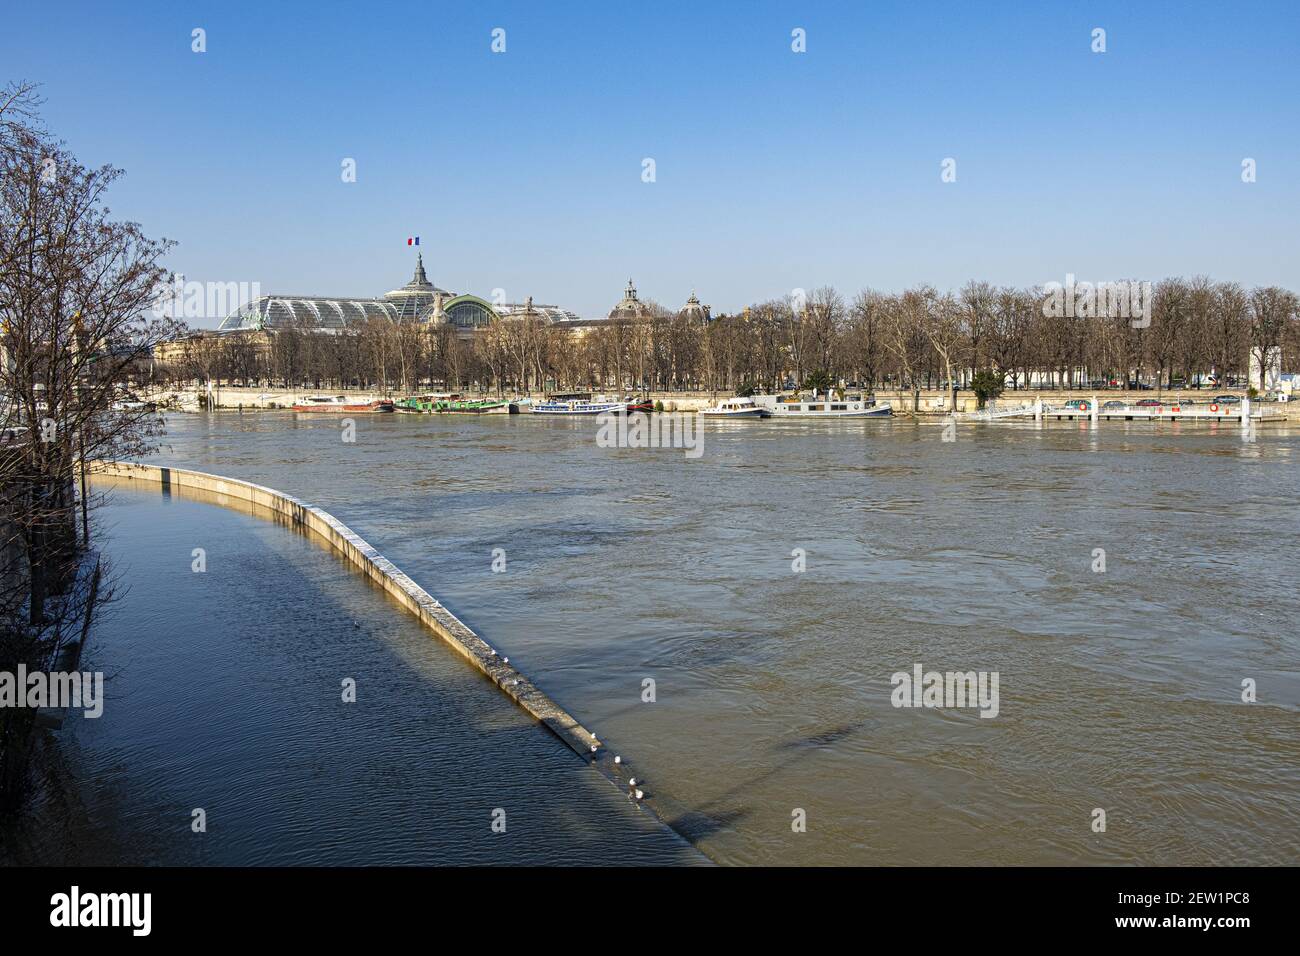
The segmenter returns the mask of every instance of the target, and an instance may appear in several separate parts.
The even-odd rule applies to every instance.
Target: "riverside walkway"
[[[213,496],[226,507],[240,502],[325,544],[376,583],[424,625],[494,683],[498,689],[570,747],[580,757],[662,823],[671,828],[669,820],[683,811],[672,801],[631,783],[634,777],[627,758],[610,750],[597,736],[556,703],[505,657],[365,540],[328,512],[277,490],[240,480],[184,469],[129,462],[101,461],[91,464],[92,478],[156,485],[165,493],[189,491],[202,496]]]

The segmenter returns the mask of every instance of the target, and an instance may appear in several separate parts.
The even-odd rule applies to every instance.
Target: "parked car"
[[[1090,410],[1091,404],[1089,400],[1083,399],[1073,399],[1065,402],[1063,407],[1067,409]]]
[[[1241,400],[1239,396],[1228,394],[1215,396],[1213,400],[1216,403],[1221,404],[1240,404]]]
[[[1154,399],[1143,399],[1136,402],[1136,407],[1148,408],[1155,407],[1159,407],[1163,404],[1161,401]]]
[[[1121,410],[1127,407],[1127,403],[1116,400],[1111,400],[1106,402],[1101,406],[1101,410],[1105,411],[1110,410]]]

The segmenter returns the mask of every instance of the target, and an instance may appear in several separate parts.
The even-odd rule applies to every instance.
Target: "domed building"
[[[398,320],[413,319],[422,323],[452,326],[461,336],[469,336],[476,330],[488,327],[499,317],[491,304],[479,297],[468,294],[456,294],[436,286],[428,279],[422,263],[422,254],[417,253],[417,263],[414,277],[406,285],[385,294],[384,299],[398,307]]]
[[[405,285],[384,294],[383,299],[395,306],[397,319],[415,319],[433,304],[436,296],[451,297],[451,293],[446,290],[438,289],[428,278],[422,262],[422,253],[417,253],[417,263],[413,278]]]
[[[254,332],[265,347],[271,334],[290,328],[332,335],[375,319],[450,327],[461,339],[468,339],[502,320],[534,320],[578,340],[613,320],[642,320],[663,312],[640,298],[633,280],[629,279],[622,298],[605,317],[585,318],[566,308],[532,302],[531,296],[524,302],[494,304],[476,295],[451,292],[432,283],[419,252],[412,277],[406,284],[375,297],[344,297],[284,295],[259,296],[230,313],[219,325],[217,333]],[[701,304],[693,292],[677,315],[705,324],[711,319],[709,306]]]
[[[608,314],[608,319],[612,321],[619,319],[634,320],[651,315],[649,308],[639,300],[636,289],[631,279],[629,279],[623,298]]]
[[[498,316],[491,304],[476,296],[464,294],[459,295],[436,286],[429,279],[423,265],[422,254],[418,254],[413,278],[405,285],[374,298],[339,298],[320,296],[293,296],[277,295],[261,296],[243,305],[224,319],[217,328],[219,332],[248,331],[276,331],[291,327],[332,333],[377,318],[399,321],[415,321],[450,325],[467,334],[491,324]]]
[[[678,317],[702,326],[707,325],[711,318],[711,311],[709,305],[701,305],[693,289],[686,303],[678,313]]]

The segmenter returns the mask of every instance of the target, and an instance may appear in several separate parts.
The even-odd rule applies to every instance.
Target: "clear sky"
[[[110,196],[114,212],[180,243],[169,264],[192,280],[259,282],[264,293],[375,296],[409,279],[414,257],[405,238],[418,233],[431,279],[449,290],[559,304],[587,316],[606,313],[632,276],[643,296],[677,308],[693,290],[717,312],[817,285],[893,290],[924,281],[946,289],[976,278],[1016,285],[1198,274],[1300,290],[1300,3],[822,2],[207,3],[7,3],[0,21],[0,77],[41,82],[47,123],[85,162],[118,164],[129,174]],[[206,29],[207,53],[191,52],[193,28]],[[356,159],[357,182],[341,181],[343,158]],[[1242,159],[1256,160],[1257,182],[1242,183]],[[492,30],[505,29],[506,53],[492,53]],[[956,182],[940,181],[944,159],[956,159]],[[806,30],[806,53],[792,52],[793,29]],[[1092,52],[1095,27],[1106,29],[1106,53]],[[643,158],[655,160],[655,183],[642,182]]]

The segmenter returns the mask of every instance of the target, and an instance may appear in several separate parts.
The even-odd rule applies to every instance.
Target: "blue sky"
[[[643,296],[676,308],[693,289],[717,311],[830,283],[846,293],[929,282],[948,289],[975,277],[1006,284],[1196,275],[1300,289],[1300,109],[1300,4],[1290,3],[650,3],[104,3],[8,4],[0,37],[2,77],[43,83],[46,122],[85,162],[118,164],[129,174],[110,195],[113,211],[180,243],[169,264],[194,280],[259,282],[264,293],[374,296],[407,280],[414,262],[405,237],[419,233],[430,276],[443,288],[561,304],[585,315],[604,314],[633,276]],[[207,53],[190,52],[194,27],[207,30]],[[357,160],[357,182],[340,181],[343,158]],[[791,52],[792,29],[806,30],[807,53]],[[1091,52],[1093,28],[1105,28],[1107,53]],[[1240,181],[1244,157],[1257,161],[1257,182]],[[506,30],[506,53],[491,52],[492,29]],[[956,182],[941,183],[941,162],[956,159]],[[642,183],[643,158],[655,159],[656,182]]]

